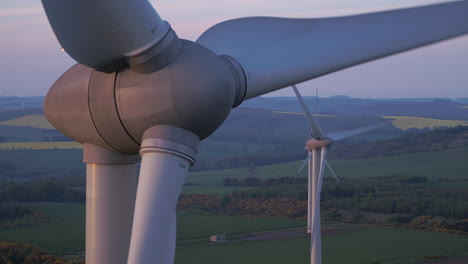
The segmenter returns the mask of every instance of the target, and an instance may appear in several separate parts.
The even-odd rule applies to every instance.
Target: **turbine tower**
[[[84,161],[87,165],[86,264],[93,264],[165,264],[174,262],[176,224],[175,209],[188,169],[195,161],[198,143],[210,135],[222,124],[232,108],[253,97],[362,63],[468,33],[468,1],[463,1],[437,5],[346,17],[319,19],[288,19],[261,17],[244,18],[227,21],[210,28],[195,42],[180,39],[167,22],[163,20],[147,0],[41,0],[52,28],[63,49],[79,63],[61,75],[46,95],[44,110],[46,117],[58,130],[84,145]],[[141,157],[141,164],[137,183],[137,165],[139,161],[138,153]]]

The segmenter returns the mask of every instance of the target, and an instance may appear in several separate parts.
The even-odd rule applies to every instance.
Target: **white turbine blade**
[[[166,251],[174,246],[167,243],[175,243],[170,230],[173,222],[177,201],[181,192],[186,174],[190,165],[188,161],[180,156],[168,153],[156,152],[149,152],[142,155],[142,159],[135,208],[128,263],[135,264],[160,263],[161,264],[174,264],[163,262],[171,259]]]
[[[325,137],[324,133],[318,124],[318,123],[314,118],[308,109],[299,91],[295,85],[291,85],[295,93],[298,100],[301,105],[306,116],[312,131],[312,137],[316,139],[321,139]]]
[[[312,241],[314,241],[317,234],[317,232],[316,228],[320,228],[320,212],[320,199],[324,173],[325,168],[325,164],[327,152],[327,148],[326,147],[322,147],[321,152],[320,163],[320,167],[316,192],[315,203],[315,209],[318,213],[315,213],[315,217],[313,218],[311,236],[311,251],[313,246]]]
[[[458,1],[428,6],[344,17],[315,19],[291,19],[264,17],[241,18],[223,22],[214,26],[201,35],[197,42],[209,48],[218,54],[224,54],[235,58],[242,65],[247,77],[247,94],[246,99],[254,97],[327,74],[356,65],[468,33],[468,1]]]
[[[311,158],[312,156],[312,152],[310,152],[308,156],[302,164],[297,173],[300,173],[305,166]]]
[[[50,24],[57,38],[64,50],[74,59],[81,64],[94,68],[115,60],[121,59],[123,55],[141,48],[151,43],[157,42],[169,29],[168,23],[162,20],[152,6],[147,0],[66,0],[42,0]]]
[[[340,182],[339,178],[337,176],[331,166],[326,159],[325,162],[326,165],[329,169],[336,180],[338,182]]]
[[[337,141],[354,136],[360,134],[379,128],[384,126],[388,124],[386,123],[382,123],[374,125],[368,126],[367,126],[351,130],[340,132],[331,132],[326,135],[334,140],[332,141]]]

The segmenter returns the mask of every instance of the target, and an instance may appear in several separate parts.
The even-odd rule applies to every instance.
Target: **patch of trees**
[[[307,201],[307,194],[306,183],[301,185],[281,185],[260,187],[255,189],[247,190],[233,191],[231,195],[236,198],[243,199],[257,198],[264,199],[293,199],[303,201]]]
[[[202,159],[198,160],[196,164],[191,168],[191,171],[197,171],[216,170],[223,169],[240,168],[244,168],[252,166],[260,166],[269,165],[288,162],[300,160],[305,159],[306,155],[305,151],[301,151],[303,145],[299,145],[295,150],[299,150],[300,151],[288,152],[283,152],[269,151],[263,152],[266,154],[255,154],[247,155],[239,154],[238,156],[220,159],[219,160],[209,159]]]
[[[256,187],[261,186],[287,185],[307,184],[307,178],[303,177],[285,177],[277,178],[261,179],[253,177],[237,178],[233,178],[229,177],[224,179],[223,184],[225,186],[252,186]]]
[[[446,219],[448,218],[428,216],[426,215],[417,217],[411,221],[402,225],[403,228],[421,229],[434,231],[439,232],[447,232],[468,235],[468,221],[466,220]]]
[[[333,179],[326,178],[323,187],[321,201],[322,207],[328,209],[345,210],[357,212],[370,212],[386,214],[399,214],[414,217],[421,215],[429,215],[455,219],[468,219],[468,192],[462,190],[437,186],[437,182],[430,182],[426,176],[393,176],[391,177],[375,177],[352,179],[344,178],[338,183]],[[275,184],[283,181],[280,179],[267,186],[263,180],[245,178],[244,180],[238,179],[229,179],[226,183],[244,183],[238,186],[259,186],[255,188],[231,192],[231,197],[238,199],[293,199],[303,201],[307,201],[307,192],[305,179],[289,182],[289,184]],[[286,183],[288,178],[283,178]],[[247,180],[247,184],[243,181]]]
[[[344,179],[339,183],[329,180],[324,185],[322,193],[322,205],[326,208],[333,208],[345,210],[376,212],[388,214],[404,214],[413,216],[428,215],[457,219],[468,219],[468,192],[456,189],[440,187],[435,184],[426,184],[427,180],[423,177],[414,177],[396,176],[394,177],[375,177],[359,179]]]
[[[268,218],[282,218],[303,219],[306,215],[307,210],[306,201],[300,201],[292,199],[277,199],[249,198],[245,199],[237,197],[231,195],[219,196],[207,194],[183,194],[179,199],[177,209],[179,210],[204,214],[218,214],[234,216],[259,217]]]
[[[67,187],[58,184],[52,181],[45,180],[34,183],[24,184],[17,184],[9,185],[0,191],[0,199],[4,200],[22,202],[39,202],[43,201],[48,202],[85,202],[85,194],[84,190]]]
[[[60,258],[56,256],[48,254],[48,253],[37,248],[29,244],[23,244],[10,242],[0,241],[0,264],[84,264],[84,261],[67,261]]]
[[[40,211],[32,209],[28,207],[17,202],[7,201],[0,201],[0,227],[4,227],[26,225],[37,224],[47,222],[48,218],[41,213]]]

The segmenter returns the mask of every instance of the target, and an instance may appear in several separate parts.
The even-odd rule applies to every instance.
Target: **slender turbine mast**
[[[259,17],[232,20],[221,23],[209,29],[195,42],[180,39],[172,29],[169,23],[163,20],[147,0],[41,0],[54,33],[65,51],[78,62],[57,80],[46,96],[44,110],[46,117],[58,130],[84,145],[84,160],[87,164],[87,197],[86,264],[93,264],[166,264],[173,263],[175,247],[175,207],[188,169],[195,161],[199,142],[213,133],[224,121],[232,109],[247,99],[362,63],[468,33],[468,1],[462,1],[423,7],[336,18],[314,19],[290,19]],[[139,153],[141,157],[138,187],[136,183],[136,169]]]

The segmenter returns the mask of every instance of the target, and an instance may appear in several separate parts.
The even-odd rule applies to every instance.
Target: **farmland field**
[[[305,113],[297,112],[293,112],[277,111],[272,111],[273,113],[282,114],[300,115],[305,115]],[[330,115],[316,114],[312,114],[313,116],[318,117],[336,117],[336,115]]]
[[[399,263],[404,260],[419,259],[425,256],[468,254],[468,237],[422,231],[409,230],[381,227],[360,226],[363,227],[351,232],[323,235],[323,263],[334,264],[343,264]],[[296,238],[294,239],[263,241],[243,241],[214,245],[203,245],[177,249],[176,258],[176,263],[196,263],[213,264],[217,263],[230,264],[243,263],[247,264],[268,263],[276,264],[291,263],[306,263],[310,262],[308,252],[309,238]]]
[[[72,141],[66,141],[62,142],[16,142],[0,143],[0,150],[4,150],[25,149],[37,150],[56,149],[80,149],[83,147],[80,143]]]
[[[17,118],[5,121],[0,123],[0,125],[19,126],[38,128],[45,129],[54,129],[54,128],[47,120],[44,115],[26,115]]]
[[[54,254],[67,254],[84,250],[85,228],[85,204],[47,203],[38,203],[32,205],[42,211],[49,217],[51,221],[47,223],[36,225],[5,229],[0,229],[0,240],[34,244]],[[196,239],[200,238],[208,240],[209,236],[219,233],[225,233],[229,235],[235,235],[237,234],[305,226],[305,221],[299,220],[266,219],[254,218],[221,216],[205,216],[186,213],[178,213],[178,240]]]
[[[85,165],[82,161],[82,149],[52,149],[50,150],[8,150],[0,151],[0,161],[11,165],[16,168],[25,169],[49,169],[53,170],[58,169],[70,169],[74,170],[79,169],[83,169]]]
[[[460,125],[468,125],[468,121],[458,120],[452,120],[438,119],[418,117],[406,116],[382,116],[383,118],[388,119],[393,119],[392,122],[393,126],[405,130],[412,128],[416,128],[420,129],[427,128],[427,127],[432,129],[438,127],[454,127]],[[304,113],[296,112],[292,112],[274,111],[272,112],[277,114],[300,115],[304,115]],[[319,117],[338,117],[335,115],[313,115]]]
[[[36,205],[46,216],[50,218],[50,222],[43,224],[5,229],[0,229],[0,239],[4,241],[9,241],[33,244],[49,252],[56,254],[66,254],[85,250],[84,249],[85,211],[85,204],[65,204],[44,203]]]
[[[334,264],[399,263],[404,260],[419,259],[425,256],[443,255],[468,254],[468,237],[442,233],[371,226],[355,225],[344,225],[351,227],[347,232],[325,232],[323,238],[323,251],[324,263]],[[251,241],[235,241],[222,244],[202,245],[187,247],[181,247],[177,248],[176,263],[224,263],[228,264],[241,263],[251,264],[264,263],[307,263],[309,242],[308,237],[277,240]],[[66,204],[41,203],[33,205],[42,210],[52,220],[45,224],[0,230],[0,240],[32,243],[50,252],[57,254],[65,254],[82,251],[84,247],[84,204]],[[203,242],[209,236],[217,233],[238,234],[290,228],[305,226],[305,221],[217,216],[206,216],[184,213],[178,213],[178,240],[196,239],[201,238]]]
[[[329,160],[338,176],[350,178],[354,177],[387,176],[403,175],[410,176],[426,176],[434,179],[440,177],[455,179],[468,179],[468,148],[461,148],[442,151],[411,154],[381,158],[346,160]],[[297,171],[303,161],[298,161],[267,166],[260,166],[250,170],[246,168],[191,172],[185,181],[190,184],[184,186],[184,193],[199,193],[228,194],[234,189],[239,190],[239,188],[227,187],[222,186],[223,179],[228,177],[235,178],[245,176],[261,178],[298,177],[306,177],[306,169],[298,174]],[[33,169],[70,170],[85,169],[82,160],[82,149],[28,150],[16,150],[0,151],[0,161],[10,164],[16,168]]]
[[[457,179],[468,178],[468,148],[462,148],[432,152],[427,152],[380,158],[348,160],[328,160],[339,177],[346,177],[350,178],[357,177],[386,176],[404,175],[411,176],[426,176],[432,178],[445,177],[443,178]],[[298,169],[303,162],[301,161],[273,165],[257,167],[249,173],[247,168],[197,172],[190,173],[187,179],[188,182],[197,183],[204,185],[221,185],[224,178],[229,177],[239,177],[247,174],[252,177],[262,178],[295,177],[305,177],[307,173],[304,169],[300,174],[296,174]]]
[[[398,116],[383,116],[384,118],[389,119],[394,119],[392,122],[393,125],[403,130],[406,130],[412,128],[417,128],[422,129],[427,127],[431,128],[442,127],[454,127],[459,125],[466,126],[468,125],[468,121],[454,120],[450,120],[434,119],[418,117]]]

